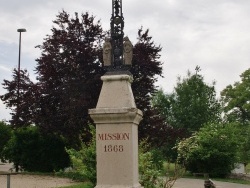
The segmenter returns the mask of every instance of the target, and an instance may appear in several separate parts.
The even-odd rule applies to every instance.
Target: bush
[[[163,160],[157,160],[156,156],[150,149],[150,147],[146,140],[144,140],[140,142],[139,149],[139,165],[140,183],[141,185],[146,188],[155,188],[159,186],[160,183],[161,185],[161,178],[160,180],[161,171],[163,167]]]
[[[69,166],[70,163],[68,154],[66,153],[63,139],[57,135],[51,134],[44,135],[40,133],[38,128],[34,126],[29,127],[16,129],[13,133],[13,135],[7,144],[3,152],[4,152],[5,158],[14,163],[15,167],[20,167],[26,171],[39,172],[50,172],[57,171],[64,168]]]
[[[3,152],[4,149],[8,141],[10,140],[11,136],[11,128],[3,122],[0,122],[0,160],[5,161],[4,159]]]
[[[200,129],[200,131],[196,133],[191,137],[184,140],[179,143],[177,147],[178,151],[178,161],[184,164],[187,169],[193,173],[209,173],[210,176],[217,177],[223,177],[229,174],[234,167],[235,163],[239,162],[239,150],[241,143],[240,132],[237,124],[209,124],[204,127]]]
[[[70,157],[70,159],[73,169],[70,173],[74,173],[74,179],[80,180],[84,179],[88,179],[89,181],[95,185],[96,183],[96,145],[95,134],[95,130],[94,126],[90,126],[90,131],[92,135],[92,138],[90,142],[86,144],[82,142],[82,146],[80,150],[78,151],[74,149],[68,149],[66,150]]]

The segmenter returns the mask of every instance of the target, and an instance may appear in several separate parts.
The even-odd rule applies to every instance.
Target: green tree
[[[162,117],[164,117],[165,121],[165,123],[172,125],[173,125],[175,121],[175,117],[173,115],[172,111],[173,97],[174,99],[173,94],[164,93],[163,89],[161,88],[156,92],[155,92],[152,98],[152,103],[153,107],[157,109]]]
[[[223,103],[224,110],[226,114],[226,117],[228,121],[236,121],[245,124],[249,123],[250,119],[250,69],[248,69],[240,75],[241,79],[241,81],[239,82],[235,82],[234,85],[229,85],[221,92],[221,96]]]
[[[209,173],[209,175],[219,177],[223,177],[229,174],[234,169],[234,165],[239,161],[239,150],[242,143],[240,139],[240,131],[239,124],[232,123],[228,124],[224,124],[212,123],[213,124],[208,124],[195,133],[190,137],[178,143],[177,147],[178,151],[178,161],[186,166],[187,170],[188,170],[194,173]]]
[[[3,151],[6,145],[10,139],[11,137],[11,130],[10,126],[6,125],[4,122],[0,122],[0,141],[1,139],[0,144],[0,160],[3,160],[4,162],[4,158]]]
[[[161,114],[166,120],[167,124],[175,128],[182,128],[186,129],[189,134],[198,130],[206,123],[219,120],[220,114],[220,103],[216,98],[216,94],[215,90],[214,85],[209,85],[204,82],[203,76],[199,73],[199,69],[196,69],[196,73],[193,74],[188,71],[187,77],[181,79],[179,76],[177,83],[173,93],[164,95],[162,91],[159,92],[153,100],[153,105],[159,110]]]
[[[179,77],[176,85],[173,92],[165,94],[163,90],[161,89],[153,96],[152,100],[152,104],[155,109],[158,110],[161,116],[164,120],[165,126],[162,130],[165,130],[165,137],[162,137],[160,142],[164,153],[168,153],[166,157],[170,160],[175,160],[177,156],[176,150],[171,149],[175,146],[176,142],[184,138],[191,136],[193,132],[197,131],[205,124],[209,122],[214,122],[219,120],[220,114],[220,106],[219,102],[216,98],[216,94],[215,90],[214,85],[209,85],[204,82],[203,76],[199,72],[200,70],[197,66],[196,73],[193,74],[188,71],[188,73],[186,77],[182,79]]]
[[[241,162],[245,164],[246,166],[250,161],[250,69],[245,70],[240,76],[241,77],[241,81],[233,83],[235,84],[233,85],[228,85],[221,93],[221,98],[225,115],[225,121],[230,122],[237,122],[241,124],[241,137],[245,139],[241,142],[243,143],[241,151]]]
[[[174,127],[175,123],[175,119],[174,115],[172,111],[173,98],[173,94],[165,94],[162,88],[153,95],[152,100],[152,105],[159,113],[164,122],[164,127],[161,129],[163,133],[164,132],[163,136],[158,139],[156,143],[158,148],[160,147],[161,150],[164,155],[165,159],[169,161],[170,162],[174,162],[177,156],[177,152],[172,148],[176,145],[176,141],[180,140],[187,137],[187,132],[184,128]]]
[[[194,74],[188,73],[187,77],[183,79],[179,78],[173,94],[173,98],[172,111],[174,118],[175,116],[174,123],[174,127],[186,128],[189,133],[199,130],[202,126],[204,124],[209,122],[213,122],[219,119],[220,115],[220,104],[216,98],[216,94],[215,90],[214,85],[209,85],[204,82],[203,76],[199,74],[198,71]]]

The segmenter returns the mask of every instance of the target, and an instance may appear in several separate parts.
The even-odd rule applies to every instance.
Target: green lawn
[[[250,173],[250,162],[246,167],[246,172],[249,173]]]
[[[250,181],[238,179],[224,178],[225,179],[219,178],[214,178],[214,180],[226,182],[237,183],[242,184],[246,184],[250,185]],[[173,163],[168,164],[170,163],[165,162],[163,165],[163,173],[161,174],[165,175],[166,171],[169,175],[172,175],[174,171],[175,167]],[[187,178],[191,178],[198,179],[196,178],[203,179],[205,178],[201,176],[199,177],[194,177],[192,173],[186,172],[183,176],[183,177]],[[250,163],[249,163],[246,168],[246,172],[249,173],[250,173]]]
[[[90,183],[77,183],[79,184],[69,186],[61,187],[62,188],[93,188],[94,186]]]

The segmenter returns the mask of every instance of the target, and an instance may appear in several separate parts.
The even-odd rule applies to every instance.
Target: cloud
[[[185,76],[188,69],[192,71],[198,64],[207,82],[217,81],[216,91],[219,92],[227,86],[239,80],[239,75],[249,67],[250,57],[250,13],[249,9],[250,5],[250,1],[246,0],[158,0],[151,1],[132,0],[123,1],[123,11],[125,19],[125,33],[135,44],[137,35],[137,30],[142,26],[149,29],[155,43],[163,47],[161,60],[164,62],[164,78],[159,80],[157,84],[163,87],[165,91],[171,92],[176,82],[177,76]],[[41,52],[33,46],[41,44],[53,25],[52,20],[54,20],[59,11],[63,9],[72,15],[76,12],[81,13],[87,11],[96,16],[96,19],[100,19],[105,30],[108,30],[110,26],[111,8],[112,1],[94,0],[96,1],[82,0],[76,0],[72,1],[62,0],[48,0],[40,1],[24,0],[20,1],[12,0],[2,0],[0,3],[1,18],[0,16],[0,79],[5,78],[11,78],[11,70],[17,66],[18,48],[19,36],[17,32],[17,28],[26,28],[27,32],[22,34],[22,56],[21,65],[29,70],[31,76],[35,78],[33,71],[36,64],[35,59],[39,57]]]

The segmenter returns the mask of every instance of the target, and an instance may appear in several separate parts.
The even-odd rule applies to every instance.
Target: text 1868
[[[123,150],[123,145],[105,145],[104,148],[104,152],[123,152],[124,148]]]

